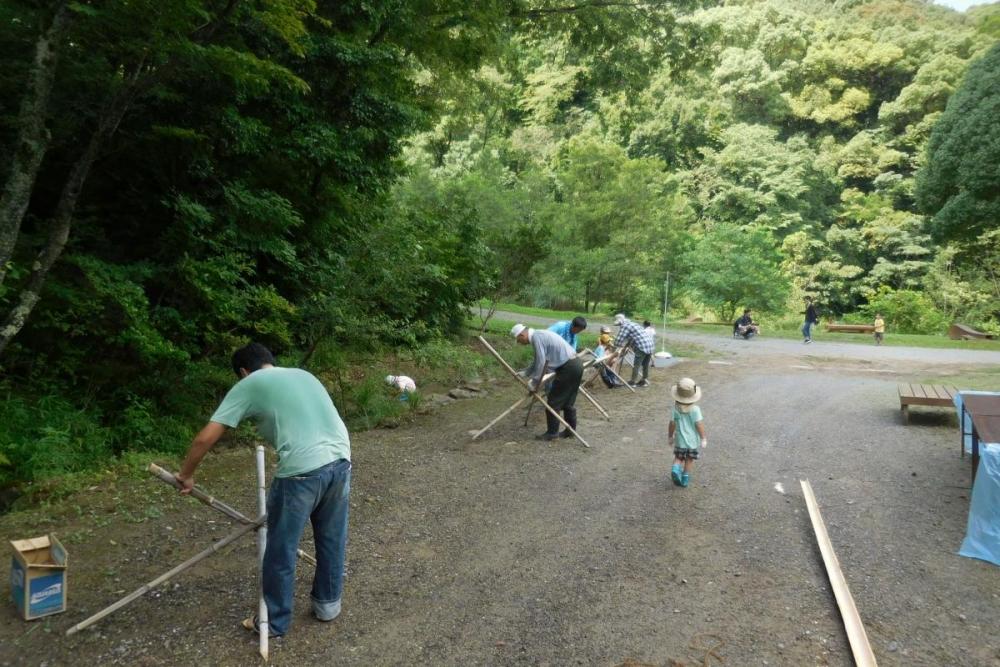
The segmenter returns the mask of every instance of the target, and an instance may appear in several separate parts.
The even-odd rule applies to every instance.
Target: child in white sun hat
[[[671,472],[671,477],[674,484],[686,488],[689,484],[691,468],[699,456],[699,449],[707,446],[706,432],[700,407],[696,403],[701,399],[701,389],[692,378],[682,378],[671,389],[671,394],[675,402],[668,431],[668,442],[674,449],[674,459]]]

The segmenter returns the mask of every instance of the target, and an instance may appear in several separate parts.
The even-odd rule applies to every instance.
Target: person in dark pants
[[[816,309],[812,301],[811,297],[806,297],[805,300],[806,303],[805,318],[804,324],[802,328],[802,333],[804,337],[804,343],[811,343],[811,329],[813,325],[819,323],[818,314]]]
[[[271,351],[255,342],[234,352],[231,365],[240,380],[232,387],[208,423],[194,439],[177,478],[183,495],[194,489],[194,474],[202,459],[228,427],[234,428],[245,418],[255,421],[259,435],[272,444],[278,452],[278,467],[266,501],[268,538],[263,561],[263,595],[267,605],[270,636],[282,636],[288,631],[292,617],[297,549],[306,522],[312,522],[317,561],[311,593],[313,615],[320,621],[331,621],[340,614],[348,523],[349,494],[352,465],[348,432],[323,384],[306,370],[277,367]],[[242,621],[247,630],[259,631],[256,615]]]
[[[576,431],[577,419],[575,404],[583,374],[583,365],[576,353],[564,339],[552,331],[531,329],[517,323],[511,330],[511,334],[519,344],[532,346],[534,353],[533,364],[521,374],[529,379],[529,385],[533,391],[539,387],[546,369],[556,372],[546,398],[549,405],[554,411],[561,411],[566,422],[572,429]],[[551,440],[561,436],[565,438],[572,437],[572,433],[567,429],[559,432],[560,423],[557,417],[546,410],[547,428],[545,433],[536,437],[541,440]]]
[[[629,385],[641,387],[649,386],[648,376],[650,364],[654,350],[654,338],[636,323],[631,321],[620,313],[615,315],[614,324],[621,328],[613,343],[616,349],[621,348],[627,345],[631,347],[635,356],[635,360]],[[642,376],[641,382],[637,382],[640,372]]]

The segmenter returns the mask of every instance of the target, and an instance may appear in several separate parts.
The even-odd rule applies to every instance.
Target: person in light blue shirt
[[[577,316],[571,321],[559,321],[549,327],[548,330],[553,332],[560,336],[572,347],[574,351],[579,351],[578,338],[578,334],[587,329],[587,322],[585,318],[581,316]]]
[[[671,395],[674,400],[674,405],[668,429],[668,441],[674,448],[674,460],[671,472],[672,480],[676,486],[687,487],[690,481],[690,474],[695,460],[699,459],[699,449],[707,448],[707,440],[703,417],[700,408],[697,404],[701,397],[701,389],[692,378],[682,378],[671,388]]]

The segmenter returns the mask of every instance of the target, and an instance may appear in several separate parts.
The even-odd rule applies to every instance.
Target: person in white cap
[[[644,387],[649,385],[648,378],[650,364],[655,347],[653,338],[638,324],[627,319],[624,314],[620,313],[614,316],[614,324],[621,328],[613,343],[615,348],[620,348],[626,345],[630,345],[635,356],[630,384],[634,386]],[[642,379],[637,385],[637,380],[641,370]]]
[[[406,392],[407,393],[416,391],[416,385],[414,380],[407,376],[403,376],[387,375],[385,379],[386,384],[393,386],[402,392]]]
[[[583,373],[583,365],[576,352],[562,337],[552,331],[531,329],[522,324],[516,324],[511,330],[511,334],[519,344],[532,346],[534,353],[533,364],[521,374],[529,379],[529,384],[533,391],[538,388],[546,369],[556,372],[546,398],[549,405],[555,411],[561,411],[566,422],[572,429],[576,430],[577,420],[575,403]],[[547,428],[545,433],[536,437],[541,440],[552,440],[558,437],[572,437],[572,433],[567,429],[559,433],[560,421],[551,413],[546,410]]]
[[[674,448],[674,459],[671,472],[671,477],[674,484],[683,487],[688,487],[690,479],[690,473],[694,462],[699,456],[699,449],[708,446],[701,408],[696,403],[701,399],[701,389],[692,378],[682,378],[671,388],[671,394],[675,402],[668,430],[668,443]]]

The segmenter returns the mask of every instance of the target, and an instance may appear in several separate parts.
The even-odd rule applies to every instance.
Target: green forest
[[[233,348],[251,339],[270,345],[285,364],[324,369],[344,378],[351,354],[458,355],[462,346],[445,342],[463,331],[472,304],[506,302],[590,312],[656,312],[669,273],[672,315],[728,320],[744,305],[767,317],[800,319],[803,296],[814,297],[824,318],[867,320],[880,311],[893,332],[940,334],[954,321],[1000,334],[1000,3],[959,13],[923,0],[648,0],[365,0],[195,0],[118,2],[7,0],[0,7],[0,338],[0,488],[99,467],[132,451],[182,452],[210,406],[232,382],[227,359]],[[337,405],[375,400],[371,381],[335,382]]]

